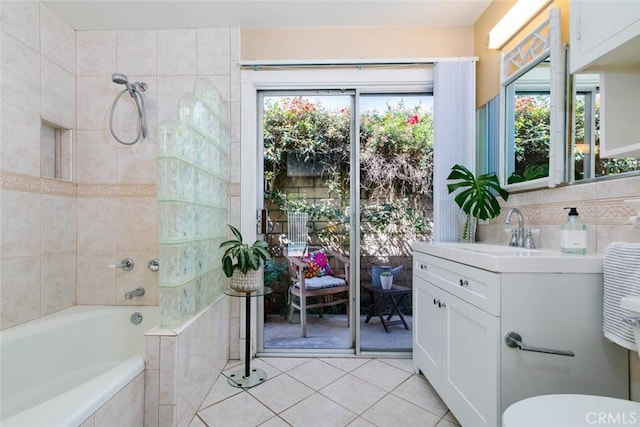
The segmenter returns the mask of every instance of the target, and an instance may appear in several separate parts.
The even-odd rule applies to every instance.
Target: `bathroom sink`
[[[435,243],[414,241],[414,249],[419,250],[428,254],[464,264],[496,272],[527,273],[602,273],[602,255],[597,254],[577,255],[562,254],[559,250],[531,249],[482,243],[439,242]]]

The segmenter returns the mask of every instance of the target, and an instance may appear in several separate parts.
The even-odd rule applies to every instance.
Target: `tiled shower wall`
[[[2,66],[1,71],[0,186],[0,292],[2,297],[0,308],[0,328],[4,329],[74,305],[76,301],[76,260],[77,240],[76,183],[40,178],[40,133],[41,119],[65,128],[74,128],[76,121],[76,55],[74,30],[55,16],[49,9],[36,2],[4,2],[0,5]]]
[[[6,328],[76,304],[157,304],[157,275],[146,268],[148,261],[157,257],[156,161],[156,131],[158,123],[175,114],[180,96],[191,89],[197,76],[209,76],[225,98],[232,101],[232,112],[239,112],[239,71],[232,74],[232,61],[239,60],[239,30],[222,29],[125,31],[75,31],[39,2],[5,1],[1,4],[2,36],[2,118],[0,164],[2,294],[1,327]],[[118,144],[108,132],[108,114],[115,96],[123,87],[113,83],[110,75],[115,72],[126,73],[131,81],[145,81],[150,89],[144,93],[150,135],[146,140],[129,147]],[[40,119],[74,130],[72,182],[40,178]],[[120,137],[129,140],[136,125],[130,101],[125,95],[119,105],[114,123]],[[127,257],[132,258],[137,265],[131,273],[108,267]],[[138,286],[145,286],[146,296],[127,303],[123,293]],[[239,141],[239,118],[234,117],[231,138]]]

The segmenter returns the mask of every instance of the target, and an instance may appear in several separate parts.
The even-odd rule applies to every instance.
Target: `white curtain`
[[[436,63],[434,70],[434,241],[457,241],[457,216],[460,211],[454,200],[454,195],[449,195],[446,186],[446,179],[453,165],[459,163],[475,173],[475,61],[452,61]]]

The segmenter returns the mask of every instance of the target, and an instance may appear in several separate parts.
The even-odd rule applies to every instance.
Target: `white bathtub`
[[[53,314],[0,332],[0,425],[6,427],[77,426],[89,417],[113,396],[144,370],[144,333],[159,323],[159,307],[123,306],[75,306]],[[143,322],[133,326],[129,317],[135,312],[143,313]]]

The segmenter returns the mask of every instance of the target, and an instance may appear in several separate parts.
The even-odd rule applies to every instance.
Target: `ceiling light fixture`
[[[489,49],[499,49],[503,46],[544,7],[552,1],[550,0],[518,0],[515,4],[493,28],[489,33]]]

